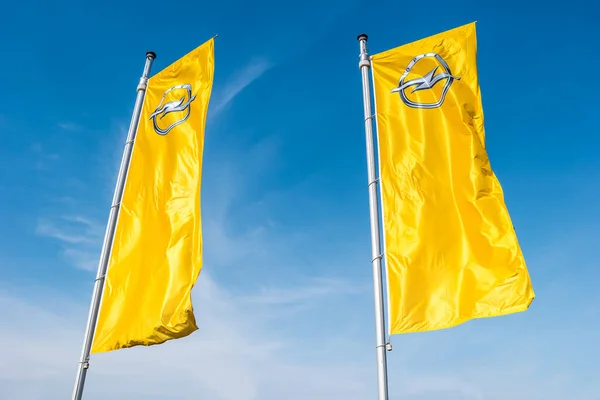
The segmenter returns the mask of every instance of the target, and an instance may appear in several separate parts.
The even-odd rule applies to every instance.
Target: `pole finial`
[[[357,38],[357,39],[359,42],[363,40],[368,40],[368,35],[363,33],[364,34],[359,34]]]
[[[146,54],[146,57],[149,58],[156,59],[156,53],[152,51],[148,51]]]

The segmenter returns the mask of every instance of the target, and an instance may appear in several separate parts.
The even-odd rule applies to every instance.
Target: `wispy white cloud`
[[[205,250],[222,266],[207,263],[192,294],[200,330],[187,338],[148,348],[135,348],[93,356],[86,388],[86,399],[125,398],[133,400],[158,398],[185,399],[204,397],[218,400],[331,399],[357,400],[372,397],[376,392],[372,326],[370,280],[356,283],[343,276],[292,276],[284,284],[268,282],[255,288],[237,287],[215,279],[221,271],[230,274],[235,265],[243,261],[257,281],[269,275],[257,271],[257,261],[269,255],[270,269],[279,268],[307,248],[297,249],[282,255],[270,252],[273,244],[290,238],[275,238],[263,222],[234,237],[226,229],[216,243],[214,231],[204,232],[214,243]],[[589,360],[600,357],[595,342],[600,328],[584,305],[597,299],[581,299],[572,306],[571,314],[558,319],[553,311],[546,318],[535,308],[525,314],[469,323],[450,330],[393,337],[394,350],[389,354],[390,400],[532,400],[594,399],[600,396],[600,387]],[[39,295],[37,301],[0,290],[0,385],[0,398],[39,399],[53,400],[67,397],[71,390],[85,324],[88,302],[60,299],[55,295]],[[63,256],[78,254],[80,265],[89,264],[88,269],[95,268],[98,253],[83,245],[98,242],[103,233],[103,225],[81,214],[40,221],[38,232],[64,245]],[[212,201],[235,204],[242,192],[235,180]],[[219,228],[228,225],[232,208],[226,207],[216,220],[212,214],[206,214]],[[561,246],[565,260],[582,249]],[[585,318],[591,319],[586,330],[570,325]],[[233,167],[231,176],[243,180],[245,176]],[[244,248],[236,257],[227,258],[226,253],[239,251],[237,244]],[[351,265],[356,261],[339,258],[341,262]],[[552,269],[551,261],[546,260],[548,270]]]
[[[49,168],[53,162],[56,162],[60,157],[58,153],[54,153],[46,150],[41,142],[36,142],[31,144],[29,148],[31,153],[33,153],[35,160],[33,164],[36,170],[45,170]]]
[[[83,128],[81,126],[75,123],[71,122],[60,122],[62,123],[58,123],[58,127],[62,129],[63,130],[73,132],[79,131]]]
[[[146,348],[140,347],[93,355],[86,385],[85,399],[124,398],[133,400],[159,398],[180,399],[209,398],[219,400],[331,399],[360,400],[375,396],[375,365],[370,315],[355,315],[363,321],[364,328],[355,332],[338,320],[336,330],[328,331],[320,327],[326,322],[318,310],[333,308],[342,295],[349,309],[356,306],[356,300],[367,302],[370,296],[336,293],[343,280],[314,280],[304,285],[259,290],[242,297],[212,279],[210,272],[203,271],[193,294],[199,330],[185,338]],[[573,332],[558,329],[489,331],[464,326],[450,330],[394,337],[394,350],[389,353],[390,400],[506,400],[531,400],[596,399],[600,394],[600,387],[591,364],[585,374],[585,359],[593,356],[595,335],[583,336],[577,341],[571,340]],[[25,300],[22,293],[0,289],[0,398],[38,399],[57,400],[67,397],[71,391],[83,334],[87,303],[71,300],[55,293],[37,293],[38,300]],[[582,345],[587,349],[588,357],[576,356]],[[304,335],[288,335],[293,328],[303,331]],[[294,311],[292,323],[287,311]],[[570,354],[569,358],[560,358],[561,353]],[[548,360],[548,351],[556,355]],[[284,308],[274,310],[275,303]],[[318,309],[308,305],[317,302]],[[531,344],[541,340],[541,345]]]
[[[86,235],[76,234],[69,234],[58,228],[51,222],[46,220],[40,220],[37,225],[36,230],[36,234],[56,239],[62,242],[69,244],[85,243],[89,241],[89,239]]]
[[[74,197],[67,195],[60,195],[46,194],[45,197],[48,201],[54,203],[62,205],[72,205],[77,203],[77,201]]]
[[[98,244],[97,251],[90,250],[92,249],[85,250],[73,248],[65,248],[62,253],[65,259],[72,265],[80,269],[90,271],[97,271],[100,254],[100,248]]]
[[[90,270],[95,270],[104,233],[102,224],[79,215],[68,215],[53,219],[41,218],[37,222],[35,233],[40,236],[50,238],[58,242],[61,248],[61,253],[64,259],[79,269]]]
[[[312,277],[308,280],[309,284],[302,287],[260,287],[259,291],[251,295],[240,297],[245,303],[255,305],[255,304],[276,306],[287,305],[295,303],[301,303],[318,302],[326,297],[347,294],[354,294],[366,292],[370,287],[369,285],[359,285],[355,282],[337,278]]]
[[[252,61],[228,79],[226,84],[221,88],[214,88],[216,89],[213,93],[209,110],[209,117],[214,117],[227,107],[235,97],[253,82],[274,66],[272,63],[265,59],[257,59]]]
[[[255,306],[257,313],[249,313],[246,307],[213,281],[208,274],[203,273],[193,294],[200,329],[189,337],[152,347],[127,349],[93,356],[86,388],[86,399],[118,398],[139,399],[157,398],[188,399],[200,397],[237,400],[274,399],[283,396],[288,399],[327,399],[331,393],[338,393],[348,399],[368,398],[366,380],[362,373],[365,368],[355,363],[336,362],[334,353],[320,359],[303,359],[300,344],[288,338],[280,337],[261,316],[261,302]],[[43,305],[25,302],[14,295],[0,292],[0,321],[11,321],[19,326],[19,332],[3,327],[0,333],[0,398],[43,399],[53,400],[67,397],[71,389],[83,332],[84,308],[81,304],[77,312],[66,315],[55,310],[60,305],[50,299]]]
[[[268,137],[247,146],[231,145],[220,153],[216,151],[205,159],[202,187],[203,236],[206,259],[218,266],[228,266],[256,264],[262,259],[272,256],[273,250],[271,246],[277,239],[271,234],[270,229],[274,222],[268,219],[245,221],[244,225],[234,223],[241,206],[247,203],[247,192],[255,187],[278,153],[280,142]]]

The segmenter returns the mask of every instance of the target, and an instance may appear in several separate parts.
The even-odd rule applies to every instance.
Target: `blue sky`
[[[426,6],[400,2],[315,1],[293,2],[147,2],[8,2],[0,16],[0,137],[0,222],[0,399],[63,399],[71,394],[101,241],[145,51],[156,51],[155,73],[217,33],[215,81],[207,125],[202,198],[205,264],[193,296],[200,330],[187,338],[152,347],[122,350],[93,357],[84,398],[260,400],[281,399],[362,399],[375,397],[375,365],[366,166],[357,34],[367,33],[372,54],[477,20],[480,72],[489,157],[505,191],[506,200],[529,267],[537,297],[527,313],[466,323],[450,330],[392,337],[394,349],[388,356],[391,400],[592,400],[600,397],[598,272],[600,167],[597,109],[598,28],[594,19],[599,10],[591,1],[551,2],[427,1]]]

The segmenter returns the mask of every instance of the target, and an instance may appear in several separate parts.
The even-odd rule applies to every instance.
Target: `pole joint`
[[[136,90],[139,91],[145,91],[147,88],[148,77],[142,76]]]
[[[366,54],[361,54],[359,60],[359,69],[361,69],[364,67],[370,68],[371,64],[370,57],[365,53]]]

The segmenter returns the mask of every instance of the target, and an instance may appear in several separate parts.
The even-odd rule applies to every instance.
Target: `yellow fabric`
[[[390,333],[394,334],[450,328],[471,319],[496,316],[527,310],[534,297],[530,277],[505,203],[501,186],[491,168],[486,150],[483,115],[476,63],[476,31],[473,23],[374,55],[372,62],[378,132]],[[407,105],[395,89],[407,68],[409,73],[403,81],[406,100],[421,104],[434,104],[442,98],[444,86],[450,79],[441,75],[439,81],[433,76],[448,72],[454,78],[440,107],[425,109]],[[417,55],[436,52],[451,70],[446,72],[440,60],[430,55],[410,65]],[[410,79],[427,78],[419,83]]]
[[[214,65],[214,45],[212,39],[149,79],[118,220],[92,351],[96,353],[141,345],[152,345],[189,335],[197,329],[191,298],[191,290],[199,275],[202,265],[202,245],[200,201],[202,162],[205,122],[213,83]],[[158,132],[165,132],[170,125],[175,125],[165,134],[158,134],[151,116],[159,107],[165,112],[155,116]],[[185,87],[166,91],[176,85],[191,84],[192,94],[191,98]],[[179,124],[175,124],[189,113],[188,119]],[[189,109],[184,106],[193,97]]]

